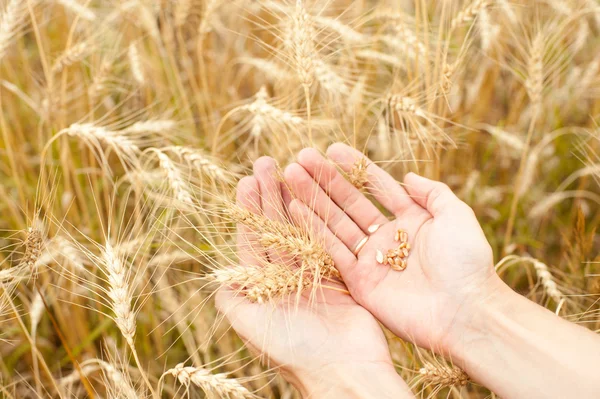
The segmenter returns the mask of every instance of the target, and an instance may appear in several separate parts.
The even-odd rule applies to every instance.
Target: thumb
[[[405,188],[414,201],[427,210],[434,217],[450,207],[463,203],[452,191],[446,184],[426,178],[411,172],[404,177]]]

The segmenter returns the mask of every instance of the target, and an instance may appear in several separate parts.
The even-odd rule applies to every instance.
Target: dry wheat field
[[[600,2],[591,0],[1,0],[0,15],[0,398],[169,398],[173,397],[296,398],[299,394],[271,366],[249,350],[214,307],[214,292],[221,286],[236,286],[250,300],[274,306],[284,297],[319,288],[324,281],[338,276],[318,238],[298,226],[274,224],[235,205],[235,185],[262,155],[274,157],[283,168],[305,146],[323,151],[334,142],[348,142],[399,180],[410,170],[445,182],[473,208],[493,248],[499,275],[515,290],[567,319],[600,333],[600,241],[595,231],[600,222]],[[386,333],[394,363],[417,397],[486,398],[495,394],[469,380],[450,361]],[[262,270],[239,268],[235,250],[236,223],[257,231],[263,245],[282,246],[307,264],[314,278],[291,283],[280,264]],[[359,189],[364,184],[363,165],[357,163],[346,176]]]

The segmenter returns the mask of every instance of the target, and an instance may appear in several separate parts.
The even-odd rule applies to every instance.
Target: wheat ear
[[[153,388],[139,360],[134,340],[136,332],[136,323],[135,314],[131,306],[132,299],[132,295],[129,282],[129,271],[124,263],[118,256],[110,243],[106,243],[103,252],[103,261],[107,276],[109,286],[107,292],[114,315],[114,320],[121,333],[131,350],[140,372],[144,381],[152,393],[154,393]]]
[[[332,258],[315,239],[311,237],[295,226],[265,218],[232,204],[227,210],[226,214],[231,220],[245,225],[258,234],[260,244],[266,248],[285,251],[291,255],[297,257],[301,260],[303,270],[312,272],[316,279],[333,277],[341,279],[341,276],[335,266]]]
[[[163,376],[169,374],[176,378],[183,385],[188,389],[191,383],[203,390],[207,395],[214,394],[224,398],[234,398],[238,399],[254,398],[255,396],[236,379],[228,378],[226,374],[213,374],[201,367],[184,366],[181,362],[173,368],[166,371]]]
[[[78,16],[86,20],[90,21],[94,21],[96,18],[96,14],[90,9],[80,4],[74,0],[58,0],[56,1],[64,7],[64,8],[68,9]]]
[[[480,11],[488,7],[492,2],[488,0],[475,0],[470,4],[459,12],[452,20],[450,24],[450,31],[452,31],[462,24],[473,21],[476,18]]]
[[[425,385],[431,385],[438,388],[453,387],[461,387],[466,385],[469,380],[469,376],[462,370],[458,368],[449,366],[442,364],[425,363],[423,367],[419,371],[422,380]]]
[[[240,293],[244,294],[250,302],[261,303],[268,303],[278,298],[282,298],[294,293],[298,293],[310,287],[312,280],[311,276],[305,275],[299,271],[295,271],[286,265],[281,265],[270,263],[258,266],[250,265],[226,267],[222,269],[216,270],[208,276],[208,279],[216,282],[224,286],[230,286],[239,287]]]
[[[5,10],[0,16],[0,60],[2,60],[6,54],[8,48],[17,31],[21,26],[27,14],[27,1],[19,0],[10,0]],[[35,1],[31,2],[35,4]]]

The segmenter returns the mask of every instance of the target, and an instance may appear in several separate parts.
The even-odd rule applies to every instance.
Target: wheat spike
[[[316,240],[305,234],[298,228],[289,224],[283,223],[262,217],[237,206],[231,206],[226,213],[229,218],[238,223],[242,223],[260,235],[259,242],[266,248],[277,250],[282,250],[301,259],[303,269],[309,271],[314,275],[316,279],[333,277],[338,278],[342,278],[337,270],[331,257]]]
[[[171,120],[161,120],[157,119],[157,120],[140,121],[136,122],[132,125],[122,130],[121,129],[121,133],[164,133],[172,130],[176,127],[176,122]]]
[[[440,388],[453,386],[458,387],[464,386],[468,383],[469,379],[468,375],[461,369],[441,364],[425,363],[423,367],[419,371],[422,381],[427,385],[432,385]]]
[[[453,19],[450,24],[450,30],[452,31],[462,24],[473,21],[478,15],[480,11],[488,7],[492,2],[488,0],[475,0],[470,4],[459,12]]]
[[[193,167],[203,172],[208,176],[215,180],[221,181],[227,183],[231,183],[233,175],[221,166],[217,164],[216,160],[213,159],[200,150],[187,147],[177,146],[172,146],[162,149],[166,151],[171,151],[187,162]]]
[[[128,56],[132,75],[137,83],[142,87],[146,81],[143,67],[141,61],[140,55],[136,43],[130,43],[128,51]]]
[[[52,73],[59,73],[69,66],[79,61],[84,57],[85,57],[89,49],[87,42],[82,42],[70,48],[66,51],[57,59],[52,67]]]
[[[215,394],[225,398],[240,398],[238,399],[254,398],[255,396],[249,391],[237,380],[232,378],[228,378],[226,374],[213,374],[204,368],[198,367],[184,366],[184,363],[180,363],[173,368],[166,371],[164,375],[169,374],[176,378],[183,385],[187,388],[192,384],[202,389],[208,395]]]
[[[183,178],[180,171],[171,160],[164,152],[155,149],[155,152],[159,159],[161,169],[165,170],[169,184],[175,195],[177,200],[189,205],[193,204],[192,195],[188,188],[188,185]]]
[[[94,21],[96,18],[96,14],[90,9],[80,4],[75,0],[55,0],[65,8],[68,9],[78,16],[86,20],[90,21]]]
[[[139,148],[134,141],[121,132],[116,131],[112,131],[100,126],[97,126],[91,123],[82,123],[84,124],[75,123],[59,132],[59,135],[63,133],[74,137],[78,137],[93,143],[102,142],[112,147],[117,150],[121,150],[130,154],[139,152]]]
[[[26,238],[24,242],[25,248],[25,253],[23,258],[21,264],[31,270],[33,270],[42,252],[43,240],[43,236],[40,230],[30,227],[28,229]]]
[[[96,358],[94,361],[101,367],[106,377],[111,383],[108,392],[112,399],[138,399],[141,397],[132,385],[130,377],[111,364]]]
[[[212,16],[224,0],[207,0],[205,3],[205,7],[201,22],[199,25],[198,32],[200,37],[204,37],[208,33],[209,33],[212,28],[211,24]]]
[[[190,13],[192,2],[192,0],[177,0],[175,7],[174,14],[174,22],[176,27],[180,27],[184,25]]]
[[[544,50],[544,35],[539,31],[530,45],[529,56],[527,64],[527,77],[525,83],[526,89],[532,103],[536,108],[541,104],[541,98],[544,82],[544,74],[543,70],[544,66],[543,58]]]
[[[563,298],[563,294],[560,291],[552,275],[548,269],[547,265],[537,259],[531,258],[531,260],[536,271],[536,273],[542,284],[547,295],[551,297],[558,305]]]
[[[313,61],[315,50],[313,40],[314,35],[312,22],[303,4],[302,0],[296,0],[296,4],[292,18],[290,36],[288,43],[292,49],[294,64],[301,84],[306,87],[310,87],[314,80],[314,71],[315,67]]]
[[[5,10],[0,16],[0,60],[3,59],[12,40],[21,27],[28,12],[27,1],[19,0],[10,0]],[[34,4],[38,1],[35,0],[30,3]]]
[[[208,278],[222,285],[239,286],[242,294],[244,294],[249,301],[259,303],[268,303],[275,299],[285,297],[293,293],[297,293],[306,290],[311,284],[313,278],[309,275],[304,275],[300,272],[294,272],[289,266],[267,263],[266,265],[252,266],[237,266],[229,267],[214,271]]]
[[[132,296],[129,285],[129,273],[123,261],[118,257],[110,243],[106,243],[103,253],[103,261],[105,268],[109,285],[107,292],[114,315],[114,321],[129,345],[133,347],[136,330],[136,322],[134,313],[131,307]]]

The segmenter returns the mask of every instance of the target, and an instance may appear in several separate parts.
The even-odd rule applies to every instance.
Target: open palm
[[[465,304],[486,293],[486,282],[494,275],[492,251],[471,209],[454,195],[447,186],[412,174],[406,175],[405,184],[407,191],[386,172],[368,160],[366,187],[371,195],[396,218],[390,221],[365,195],[346,180],[335,166],[313,149],[305,149],[298,155],[298,163],[286,167],[285,178],[298,198],[290,203],[290,211],[295,217],[307,220],[321,234],[353,298],[399,336],[413,341],[419,345],[441,351],[448,347],[453,321]],[[398,272],[376,261],[376,253],[397,247],[399,243],[393,240],[398,228],[407,231],[412,248],[406,270]],[[339,143],[331,146],[327,154],[342,170],[350,172],[354,164],[365,156],[353,148]],[[366,235],[369,239],[356,257],[353,251]],[[374,233],[369,233],[370,226],[381,225]]]
[[[325,289],[317,294],[316,303],[310,303],[307,297],[302,297],[298,303],[295,296],[283,298],[277,305],[252,303],[226,289],[220,289],[216,298],[217,306],[226,316],[234,328],[248,345],[266,356],[271,366],[278,366],[287,378],[306,394],[323,396],[334,395],[336,381],[341,381],[339,377],[353,367],[360,368],[363,372],[371,368],[380,372],[391,372],[395,374],[386,340],[378,323],[372,315],[351,297],[343,292]],[[243,178],[238,185],[237,200],[240,206],[271,219],[283,221],[286,217],[285,203],[289,198],[276,176],[276,165],[272,159],[263,157],[254,164],[254,176]],[[284,253],[266,251],[260,246],[250,230],[243,226],[238,226],[238,256],[242,265],[261,265],[266,258],[272,262],[294,263]],[[322,389],[322,383],[326,383],[326,388]]]

